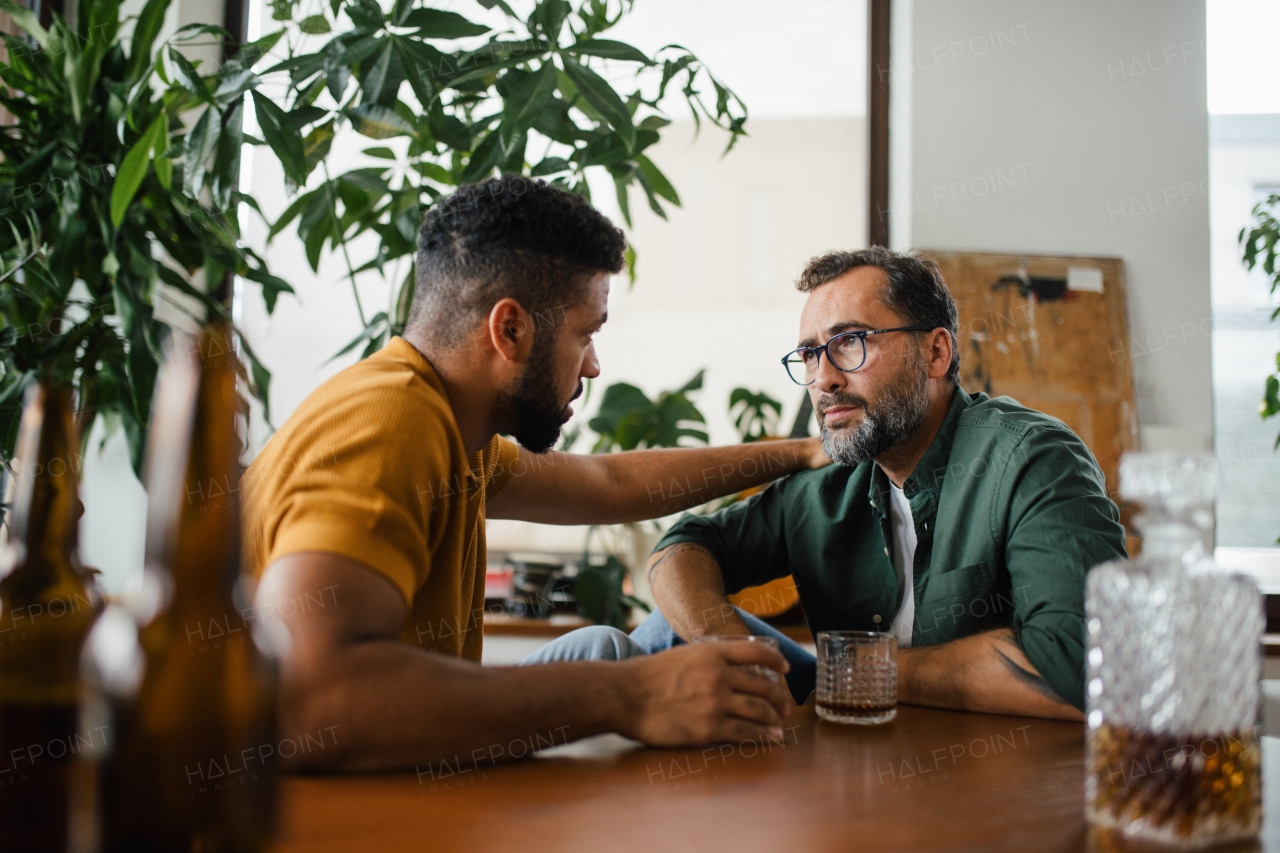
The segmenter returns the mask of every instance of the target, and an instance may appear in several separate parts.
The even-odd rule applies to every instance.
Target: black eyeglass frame
[[[801,347],[789,352],[781,358],[781,362],[789,377],[795,384],[806,387],[816,381],[816,366],[814,378],[807,382],[800,382],[792,375],[791,370],[787,367],[789,359],[798,353],[812,352],[817,354],[817,365],[820,365],[822,354],[826,354],[828,362],[836,369],[842,372],[854,372],[860,369],[866,362],[866,336],[901,331],[931,331],[936,327],[926,326],[908,326],[888,329],[851,331],[838,334],[829,339],[825,344],[817,347]],[[863,359],[856,367],[847,369],[839,367],[831,358],[829,349],[830,345],[838,339],[848,339],[855,338],[860,340],[863,350]]]

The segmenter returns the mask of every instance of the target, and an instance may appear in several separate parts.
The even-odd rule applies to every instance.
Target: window
[[[1270,84],[1273,50],[1262,34],[1280,26],[1280,9],[1273,4],[1248,0],[1211,0],[1208,4],[1208,106],[1210,114],[1210,164],[1208,184],[1211,226],[1215,445],[1224,473],[1217,513],[1218,558],[1226,566],[1249,570],[1264,577],[1280,567],[1280,549],[1272,550],[1280,533],[1280,453],[1273,450],[1280,423],[1262,420],[1257,413],[1265,376],[1274,370],[1276,353],[1280,346],[1280,326],[1268,319],[1276,304],[1263,273],[1245,271],[1237,238],[1254,205],[1280,190],[1280,98]]]

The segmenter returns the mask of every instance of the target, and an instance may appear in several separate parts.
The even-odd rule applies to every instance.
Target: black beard
[[[879,400],[873,405],[858,395],[837,392],[820,398],[817,408],[822,445],[825,452],[837,464],[852,467],[879,456],[906,440],[923,424],[929,408],[927,368],[922,359],[916,358],[904,368],[903,375],[887,386]],[[826,426],[824,412],[836,405],[860,406],[864,414],[862,422],[851,430],[832,431]]]
[[[561,429],[571,416],[567,404],[558,404],[553,365],[554,340],[535,341],[529,361],[514,392],[505,393],[502,405],[506,412],[506,421],[512,425],[509,431],[521,446],[533,453],[542,454],[552,449],[560,436]],[[582,393],[583,386],[580,380],[570,403]]]

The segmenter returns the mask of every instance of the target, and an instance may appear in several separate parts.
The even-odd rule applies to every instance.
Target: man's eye
[[[817,357],[816,351],[810,349],[808,350],[804,350],[800,352],[801,357],[805,363],[812,363]]]

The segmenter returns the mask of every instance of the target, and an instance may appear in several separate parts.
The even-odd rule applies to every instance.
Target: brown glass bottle
[[[83,751],[102,746],[106,732],[81,731],[77,726],[78,665],[82,644],[100,607],[100,597],[81,566],[77,556],[79,448],[74,429],[72,389],[41,382],[28,390],[16,453],[14,498],[8,538],[0,558],[0,851],[66,851],[70,842],[73,778]]]
[[[225,327],[213,326],[194,347],[173,346],[159,379],[147,460],[148,507],[146,573],[161,593],[159,605],[137,634],[143,671],[132,694],[112,699],[113,729],[119,733],[101,772],[102,846],[107,853],[218,853],[262,850],[270,840],[274,813],[275,667],[254,640],[248,602],[236,600],[239,579],[239,439],[237,433],[236,358]]]

